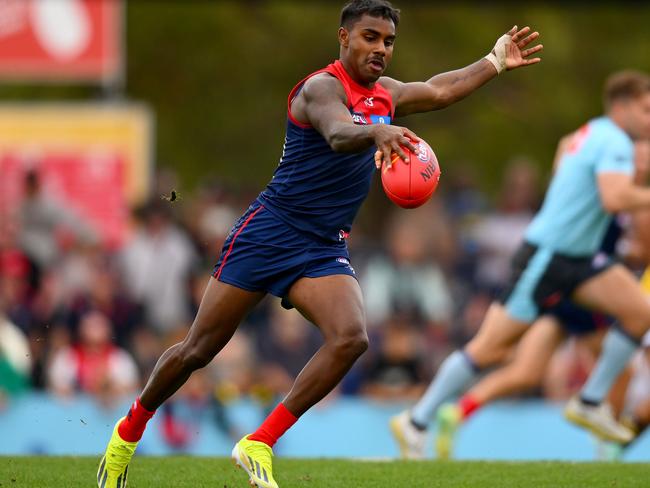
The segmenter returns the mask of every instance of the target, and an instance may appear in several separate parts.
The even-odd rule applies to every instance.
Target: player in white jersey
[[[524,242],[514,257],[511,284],[501,300],[492,304],[477,335],[462,350],[454,352],[444,361],[432,383],[415,407],[392,419],[391,428],[405,453],[421,439],[438,407],[467,388],[483,370],[503,362],[515,344],[538,317],[565,296],[617,318],[617,326],[610,330],[604,340],[602,354],[593,372],[579,396],[570,401],[565,412],[568,419],[589,429],[601,438],[624,443],[634,436],[632,431],[615,420],[604,400],[611,386],[638,346],[641,338],[650,327],[650,306],[636,279],[624,266],[596,256],[613,213],[650,207],[650,189],[636,185],[633,180],[634,140],[650,138],[650,77],[642,73],[628,71],[615,74],[608,79],[605,89],[605,116],[591,120],[575,133],[548,190],[543,206],[527,230]]]

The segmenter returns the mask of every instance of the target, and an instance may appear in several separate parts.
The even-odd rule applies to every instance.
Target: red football
[[[409,158],[409,164],[405,163],[394,151],[392,155],[392,165],[388,168],[384,163],[381,174],[383,187],[386,194],[394,203],[403,208],[413,208],[421,206],[432,196],[437,187],[441,173],[438,161],[431,147],[425,141],[421,141],[416,144],[418,151],[414,153],[404,147],[404,150]]]

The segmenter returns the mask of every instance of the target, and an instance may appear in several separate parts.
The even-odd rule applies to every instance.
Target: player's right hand
[[[384,124],[377,124],[372,126],[373,136],[377,150],[375,154],[375,164],[378,169],[384,164],[389,168],[392,164],[391,155],[394,151],[404,162],[408,164],[409,160],[407,153],[403,150],[406,148],[412,152],[418,152],[414,144],[422,140],[408,128]]]

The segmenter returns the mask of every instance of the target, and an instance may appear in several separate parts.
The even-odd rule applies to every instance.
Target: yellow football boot
[[[462,422],[462,416],[459,408],[457,405],[449,403],[441,406],[438,410],[437,415],[437,431],[435,441],[435,447],[438,459],[449,459],[453,454],[453,446],[457,430]]]
[[[105,453],[100,462],[97,474],[97,483],[99,488],[125,488],[127,485],[128,467],[137,446],[138,442],[128,442],[121,439],[118,433],[118,427],[123,418],[116,423]]]
[[[247,435],[242,438],[234,447],[232,451],[232,458],[235,465],[245,470],[249,477],[249,482],[253,487],[264,488],[278,488],[278,484],[275,481],[272,474],[272,461],[273,453],[271,448],[263,442],[249,440]]]

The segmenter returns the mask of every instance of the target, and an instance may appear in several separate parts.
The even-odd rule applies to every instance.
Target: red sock
[[[472,414],[482,406],[471,394],[464,394],[459,401],[458,405],[462,415],[462,419],[465,420]]]
[[[154,415],[155,411],[149,411],[142,406],[138,397],[130,408],[128,413],[124,420],[118,425],[118,434],[124,441],[131,442],[136,442],[141,439],[147,423]]]
[[[290,412],[286,408],[281,402],[255,432],[247,437],[248,439],[263,442],[272,448],[277,441],[298,419]]]

